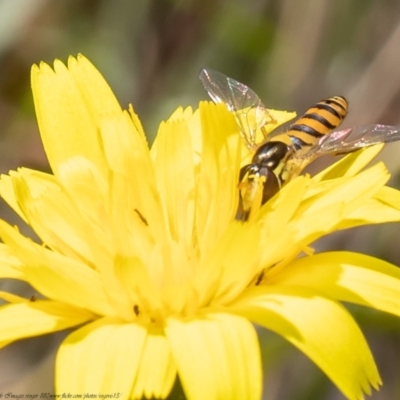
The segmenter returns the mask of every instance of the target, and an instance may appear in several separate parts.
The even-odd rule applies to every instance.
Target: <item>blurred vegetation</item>
[[[219,70],[252,87],[268,107],[302,112],[314,102],[331,95],[344,95],[350,102],[350,113],[343,126],[377,123],[400,125],[400,2],[393,0],[344,0],[335,2],[326,0],[202,0],[79,0],[1,0],[0,5],[0,172],[5,173],[20,166],[49,170],[39,137],[30,90],[29,75],[31,65],[42,60],[51,63],[55,57],[66,61],[69,54],[84,53],[107,78],[124,108],[131,102],[141,117],[150,140],[154,137],[160,120],[167,118],[178,105],[195,105],[207,97],[197,78],[199,70],[206,66]],[[310,361],[275,335],[260,331],[266,373],[265,384],[265,400],[344,399],[335,387]],[[52,352],[65,334],[61,334],[13,344],[0,352],[0,391],[12,391],[16,393],[33,393],[52,390],[54,356]],[[375,400],[400,398],[400,384],[398,378],[400,370],[400,323],[392,317],[354,308],[354,312],[370,342],[384,381],[383,389],[370,397]],[[386,226],[359,229],[337,234],[316,244],[317,249],[350,249],[376,255],[400,266],[398,239],[399,223]],[[390,144],[381,154],[393,176],[392,184],[399,188],[400,144]],[[0,205],[1,217],[13,222],[18,222],[5,205]],[[18,285],[17,291],[28,293],[31,289]],[[322,160],[317,168],[333,160]]]

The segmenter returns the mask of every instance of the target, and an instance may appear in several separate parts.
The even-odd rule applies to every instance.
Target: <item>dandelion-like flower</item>
[[[309,245],[320,237],[334,231],[360,225],[400,220],[400,193],[384,185],[390,176],[382,163],[361,171],[379,149],[375,147],[350,155],[315,177],[301,176],[289,183],[246,222],[234,221],[238,203],[238,177],[243,158],[243,147],[233,115],[222,105],[205,102],[195,111],[180,108],[166,121],[161,123],[154,144],[149,148],[139,121],[133,110],[123,111],[103,78],[86,58],[69,58],[68,67],[56,60],[53,69],[43,63],[32,68],[32,88],[41,135],[53,175],[23,168],[1,177],[0,195],[38,235],[42,243],[34,243],[5,222],[0,220],[0,277],[26,281],[45,298],[33,301],[2,291],[0,296],[9,303],[0,307],[0,343],[4,346],[16,340],[75,327],[60,345],[56,361],[56,392],[119,394],[119,399],[148,397],[165,398],[178,375],[188,399],[261,399],[262,372],[258,339],[252,322],[277,332],[302,351],[319,366],[348,398],[357,400],[381,383],[370,349],[357,325],[340,301],[355,303],[400,315],[400,270],[386,262],[361,254],[346,252],[329,252],[313,255]],[[275,113],[283,123],[285,114]]]

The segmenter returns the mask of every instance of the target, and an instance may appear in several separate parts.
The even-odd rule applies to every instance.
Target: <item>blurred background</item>
[[[49,171],[40,140],[35,118],[29,78],[31,64],[43,61],[50,63],[56,58],[66,61],[68,56],[82,53],[90,59],[107,79],[124,108],[131,102],[140,116],[151,142],[161,119],[165,119],[179,106],[196,105],[207,96],[198,80],[198,72],[203,67],[212,67],[246,84],[257,92],[267,107],[302,112],[318,100],[334,95],[343,95],[350,101],[350,113],[343,127],[374,123],[400,125],[400,2],[395,0],[344,0],[335,2],[327,0],[136,0],[0,0],[0,172],[5,173],[20,166]],[[270,400],[344,400],[342,396],[330,381],[307,358],[276,335],[260,330],[265,370],[264,398]],[[67,333],[63,333],[15,343],[0,351],[0,392],[53,394],[54,351]],[[400,399],[400,322],[393,317],[352,306],[352,311],[369,341],[384,382],[383,389],[370,397],[375,400]],[[345,249],[367,253],[400,265],[400,224],[396,223],[337,233],[317,243],[316,250]],[[400,189],[400,142],[386,146],[381,155],[392,175],[391,185]],[[30,296],[33,289],[16,282],[2,281],[0,285],[2,289]],[[14,223],[20,223],[5,205],[0,204],[0,217]],[[331,162],[332,158],[320,161],[310,169],[311,174]]]

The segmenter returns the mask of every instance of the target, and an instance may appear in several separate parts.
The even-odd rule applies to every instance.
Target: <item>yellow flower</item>
[[[15,340],[76,327],[61,344],[56,361],[56,392],[118,394],[119,399],[149,397],[166,398],[178,374],[188,399],[260,399],[262,382],[260,352],[253,322],[278,333],[300,349],[324,371],[348,399],[358,399],[381,383],[372,355],[360,330],[340,301],[352,302],[400,315],[400,270],[384,261],[360,254],[345,252],[330,252],[313,255],[309,245],[318,238],[331,232],[358,225],[400,220],[400,193],[385,186],[389,174],[381,163],[360,172],[376,153],[377,147],[350,155],[315,177],[300,176],[287,185],[245,223],[235,221],[238,199],[237,181],[243,156],[242,143],[233,117],[222,104],[201,103],[197,111],[179,108],[166,122],[161,122],[154,145],[149,149],[139,120],[132,110],[123,111],[101,75],[83,56],[69,59],[68,68],[59,61],[54,62],[54,70],[44,63],[32,68],[32,84],[38,121],[43,142],[54,175],[22,168],[0,178],[0,194],[36,233],[43,243],[35,243],[1,220],[0,277],[26,281],[46,299],[25,299],[3,291],[0,296],[9,303],[0,307],[0,343],[4,346]]]

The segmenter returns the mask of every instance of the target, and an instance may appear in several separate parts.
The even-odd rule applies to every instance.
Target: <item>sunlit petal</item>
[[[143,395],[147,398],[165,398],[170,392],[175,380],[177,371],[175,363],[172,357],[169,343],[164,334],[155,332],[148,334],[143,350],[142,358],[132,394],[132,397],[140,399]]]
[[[49,301],[34,301],[32,302],[27,300],[26,302],[6,305],[0,308],[0,347],[5,345],[12,341],[58,331],[85,323],[95,318],[95,315],[77,307],[72,307],[66,304]]]
[[[57,392],[117,394],[119,399],[129,399],[131,388],[138,372],[142,351],[146,338],[146,330],[138,325],[125,323],[116,319],[109,319],[105,318],[92,323],[81,328],[69,335],[63,342],[57,355],[56,366],[57,375],[56,382],[56,388]]]
[[[251,324],[245,319],[225,314],[212,314],[194,320],[182,321],[175,319],[169,319],[166,331],[178,369],[178,373],[181,379],[183,387],[191,400],[214,399],[259,399],[261,394],[261,373],[260,356],[255,331]]]
[[[326,252],[309,257],[305,257],[295,260],[289,267],[270,277],[270,283],[274,284],[305,287],[317,290],[332,298],[374,308],[400,316],[400,289],[399,285],[400,271],[398,267],[379,259],[361,254],[346,252]]]
[[[301,350],[322,369],[349,399],[362,400],[363,393],[370,394],[371,386],[376,389],[381,383],[372,355],[364,338],[356,323],[345,309],[337,303],[320,295],[317,291],[307,290],[299,286],[287,287],[275,285],[269,287],[257,288],[250,292],[232,308],[240,314],[261,325],[278,333]],[[347,360],[344,364],[343,360]]]

